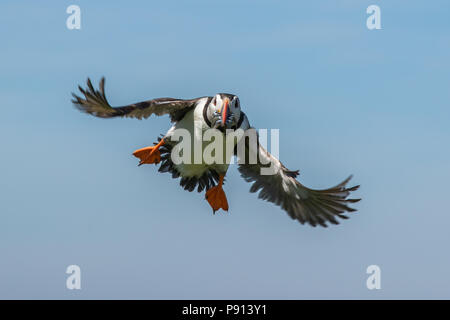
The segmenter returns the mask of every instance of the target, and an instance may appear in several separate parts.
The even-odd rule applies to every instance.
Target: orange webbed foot
[[[214,213],[221,208],[226,211],[228,211],[229,206],[228,205],[227,199],[224,191],[222,187],[223,183],[223,175],[222,177],[221,175],[220,180],[218,185],[213,187],[206,191],[206,193],[205,197],[208,202],[212,208],[214,212]]]
[[[140,159],[139,166],[143,164],[158,164],[161,160],[161,155],[159,149],[160,146],[164,144],[164,140],[161,140],[157,145],[153,146],[151,146],[139,149],[133,152],[134,156]]]

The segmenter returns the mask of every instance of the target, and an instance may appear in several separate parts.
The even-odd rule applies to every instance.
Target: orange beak
[[[228,113],[228,109],[229,101],[230,100],[226,99],[225,98],[222,110],[222,126],[224,126],[227,118]]]

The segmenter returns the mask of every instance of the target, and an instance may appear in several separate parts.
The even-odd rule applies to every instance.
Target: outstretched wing
[[[308,223],[313,226],[320,225],[327,228],[327,222],[334,224],[339,224],[337,217],[344,219],[349,219],[343,213],[356,211],[355,209],[348,207],[348,203],[358,202],[361,199],[347,199],[351,191],[356,191],[359,187],[358,185],[347,189],[346,185],[351,178],[351,176],[336,186],[325,190],[319,190],[309,189],[296,180],[299,171],[290,171],[276,158],[258,144],[254,146],[246,142],[245,149],[246,156],[245,163],[239,164],[239,170],[243,178],[248,182],[253,182],[249,192],[255,192],[260,191],[258,197],[278,205],[289,214],[292,219],[298,220],[301,224]],[[274,174],[266,175],[261,175],[261,169],[271,167],[275,168]],[[256,165],[248,163],[252,153],[257,161]]]
[[[84,98],[72,93],[74,98],[72,101],[77,108],[81,111],[101,118],[122,117],[130,117],[140,119],[145,119],[154,114],[158,116],[166,114],[169,114],[172,122],[180,120],[190,109],[194,107],[197,101],[203,98],[199,98],[187,100],[170,98],[159,98],[119,107],[111,107],[106,98],[104,88],[106,79],[102,78],[100,82],[100,90],[95,90],[89,78],[87,80],[87,88],[78,87]]]

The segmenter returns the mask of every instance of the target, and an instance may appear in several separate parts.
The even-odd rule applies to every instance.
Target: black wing
[[[76,94],[72,93],[74,98],[72,101],[77,108],[81,111],[101,118],[124,117],[130,117],[140,119],[145,119],[154,114],[158,116],[166,114],[169,114],[172,122],[180,120],[185,114],[195,106],[198,101],[205,97],[187,100],[171,98],[159,98],[119,107],[111,107],[106,98],[104,88],[106,79],[102,78],[100,82],[100,90],[95,90],[89,78],[87,80],[87,88],[78,87],[80,91],[84,96],[84,99]]]
[[[347,199],[351,191],[357,190],[359,186],[348,188],[345,186],[351,178],[351,176],[336,186],[325,190],[319,190],[309,189],[296,180],[299,171],[289,171],[280,161],[259,145],[251,147],[247,142],[245,148],[246,154],[246,159],[250,159],[249,156],[253,152],[253,156],[257,155],[257,164],[252,164],[244,163],[239,164],[239,170],[243,178],[248,182],[253,182],[250,192],[256,192],[260,190],[258,197],[278,205],[289,214],[290,218],[298,220],[302,224],[307,223],[313,226],[320,225],[327,228],[327,221],[335,224],[339,224],[336,217],[347,219],[349,218],[342,213],[357,211],[347,206],[348,203],[358,202],[361,199]],[[275,169],[272,174],[266,175],[261,175],[261,169],[270,167]]]

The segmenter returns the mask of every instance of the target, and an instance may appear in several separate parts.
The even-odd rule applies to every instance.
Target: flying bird
[[[87,78],[87,88],[78,87],[83,97],[73,94],[73,104],[81,111],[102,118],[126,117],[145,119],[153,115],[159,116],[168,114],[173,125],[166,134],[160,136],[154,144],[134,151],[133,155],[139,159],[139,164],[160,164],[159,171],[171,173],[173,178],[180,178],[180,184],[185,190],[201,192],[205,190],[205,197],[215,213],[219,208],[228,211],[229,207],[227,198],[223,189],[224,181],[230,162],[208,164],[203,162],[199,163],[174,163],[171,154],[177,142],[173,138],[176,129],[185,129],[193,136],[213,128],[218,129],[225,137],[228,133],[228,129],[241,129],[245,132],[252,129],[248,118],[241,108],[240,101],[236,95],[224,93],[192,99],[158,98],[118,107],[111,107],[105,95],[105,78],[100,79],[99,90],[94,89],[90,79]],[[296,178],[300,171],[288,170],[282,163],[259,144],[251,144],[246,140],[244,149],[245,156],[256,155],[258,160],[252,164],[247,161],[238,162],[238,169],[242,177],[252,184],[250,192],[259,192],[259,198],[273,203],[281,207],[293,219],[297,220],[302,224],[327,227],[327,223],[339,224],[338,218],[349,219],[344,213],[357,211],[347,205],[361,200],[348,198],[351,192],[357,190],[359,186],[347,187],[350,177],[334,187],[322,190],[316,190],[305,187]],[[274,174],[266,175],[261,174],[261,169],[270,166],[278,169]]]

